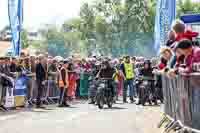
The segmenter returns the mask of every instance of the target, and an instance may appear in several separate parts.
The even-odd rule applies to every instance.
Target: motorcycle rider
[[[108,60],[104,61],[103,62],[101,68],[97,75],[97,78],[103,78],[108,79],[108,87],[111,88],[112,94],[113,98],[115,94],[113,93],[115,93],[113,85],[113,76],[115,72],[115,69],[111,67],[111,66]]]
[[[134,69],[134,65],[135,64],[131,63],[130,58],[130,56],[126,56],[125,58],[125,62],[121,64],[120,68],[122,75],[123,73],[124,81],[123,96],[123,102],[126,103],[127,103],[127,90],[129,86],[130,92],[129,90],[130,99],[131,103],[134,103],[135,101],[133,97],[134,96],[136,95],[136,91],[133,84],[135,75]]]
[[[140,71],[140,76],[150,79],[154,80],[153,79],[153,68],[151,66],[151,61],[150,60],[146,60],[144,63],[144,69],[143,67]],[[139,90],[139,103],[138,101],[137,105],[143,104],[142,103],[141,99],[142,100],[141,90]],[[154,92],[154,87],[152,82],[151,86],[151,90],[153,94]],[[155,104],[157,104],[157,102],[158,101],[154,100]],[[148,102],[151,104],[151,101]]]

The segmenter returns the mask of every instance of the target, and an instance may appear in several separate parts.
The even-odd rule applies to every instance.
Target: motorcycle
[[[100,79],[100,81],[99,86],[97,90],[96,101],[99,108],[99,109],[103,109],[104,108],[104,104],[108,104],[106,105],[110,108],[112,108],[112,106],[114,102],[112,91],[112,88],[109,87],[108,84],[109,81],[107,81],[111,79]]]
[[[95,79],[92,77],[90,77],[89,80],[89,84],[88,95],[90,100],[91,100],[90,104],[95,104],[96,102],[97,89],[98,87],[99,81]]]
[[[138,83],[139,99],[139,103],[140,103],[144,106],[146,105],[144,104],[148,101],[151,106],[152,102],[156,102],[155,101],[152,90],[152,83],[155,81],[152,79],[145,79],[142,77],[141,76],[139,80],[138,78]]]

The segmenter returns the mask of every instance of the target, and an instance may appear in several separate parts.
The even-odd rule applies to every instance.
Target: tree
[[[188,14],[196,13],[200,13],[200,3],[198,2],[192,2],[192,0],[188,0],[182,1],[184,0],[178,0],[177,3],[177,16],[179,19],[181,15]]]
[[[158,1],[154,0],[149,0],[147,4],[147,8],[148,6],[147,10],[148,14],[146,24],[147,22],[147,32],[154,32],[155,21],[156,11],[156,2]]]
[[[79,31],[81,27],[81,19],[79,18],[72,18],[74,19],[70,19],[64,22],[64,25],[63,23],[62,28],[63,32],[74,31]]]
[[[70,19],[65,21],[62,26],[61,30],[54,26],[50,26],[45,30],[42,31],[45,38],[45,42],[44,45],[48,44],[48,51],[53,54],[61,54],[63,49],[67,49],[66,50],[68,54],[75,52],[81,53],[83,55],[87,55],[84,53],[89,53],[89,51],[94,51],[94,48],[106,55],[111,52],[114,56],[118,56],[129,53],[143,53],[144,48],[142,47],[150,46],[151,38],[153,38],[153,34],[152,34],[154,27],[156,0],[118,0],[95,0],[92,4],[84,3],[80,8],[80,17]],[[145,36],[145,32],[149,32],[151,33]]]
[[[23,30],[21,33],[21,44],[23,49],[26,48],[28,48],[29,44],[28,38],[28,34],[26,30]]]
[[[80,11],[81,23],[80,27],[80,31],[83,33],[82,37],[83,41],[84,39],[88,39],[89,38],[89,34],[92,32],[93,32],[94,27],[94,23],[95,17],[93,9],[88,3],[85,3],[81,6]]]

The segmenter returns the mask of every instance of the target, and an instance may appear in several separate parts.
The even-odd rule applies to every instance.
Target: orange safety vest
[[[68,87],[69,83],[68,78],[68,74],[67,69],[66,69],[63,67],[62,67],[59,73],[59,88],[64,88],[65,87],[62,77],[61,71],[64,69],[66,73],[65,79],[66,83],[66,87]]]

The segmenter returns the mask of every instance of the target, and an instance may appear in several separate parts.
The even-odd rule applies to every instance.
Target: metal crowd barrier
[[[0,108],[1,110],[1,106],[5,106],[7,108],[12,108],[30,105],[34,105],[36,102],[36,100],[38,92],[38,88],[36,80],[34,74],[27,74],[22,76],[24,78],[16,76],[18,78],[14,78],[12,79],[13,85],[15,87],[11,88],[7,87],[3,87],[1,83],[0,84]],[[46,104],[55,104],[59,98],[59,95],[60,91],[57,85],[57,81],[50,78],[48,78],[48,79],[45,83],[43,92],[41,100]],[[82,73],[81,77],[82,75],[80,86],[80,90],[81,96],[87,96],[88,94],[88,88],[89,84],[88,82],[89,74],[87,73]],[[5,75],[3,74],[1,75],[0,73],[0,77]]]
[[[24,77],[12,78],[0,73],[0,78],[4,77],[11,81],[13,85],[13,87],[3,86],[1,81],[0,86],[0,110],[6,110],[6,109],[24,106],[26,106],[26,104],[33,105],[36,101],[37,93],[38,89],[36,81],[33,75],[24,75]],[[59,89],[57,88],[56,81],[52,80],[47,80],[45,83],[43,94],[42,101],[46,103],[47,104],[55,103],[55,102],[59,97]]]
[[[6,75],[2,73],[0,73],[0,110],[5,111],[7,111],[7,106],[9,107],[13,107],[14,105],[14,97],[13,93],[14,89],[13,90],[14,84],[14,80],[13,78]]]
[[[59,95],[59,90],[55,80],[48,79],[48,81],[47,79],[44,86],[42,101],[45,102],[47,104],[54,104],[57,99],[58,101]],[[27,90],[26,97],[27,95],[27,100],[29,104],[34,104],[36,100],[38,88],[37,83],[34,77],[33,76],[29,76],[29,81],[27,85],[28,85]]]
[[[200,132],[200,73],[193,73],[189,74],[184,74],[180,75],[175,78],[170,78],[165,75],[162,76],[163,91],[164,97],[164,113],[168,116],[175,122],[177,122],[194,132]]]

